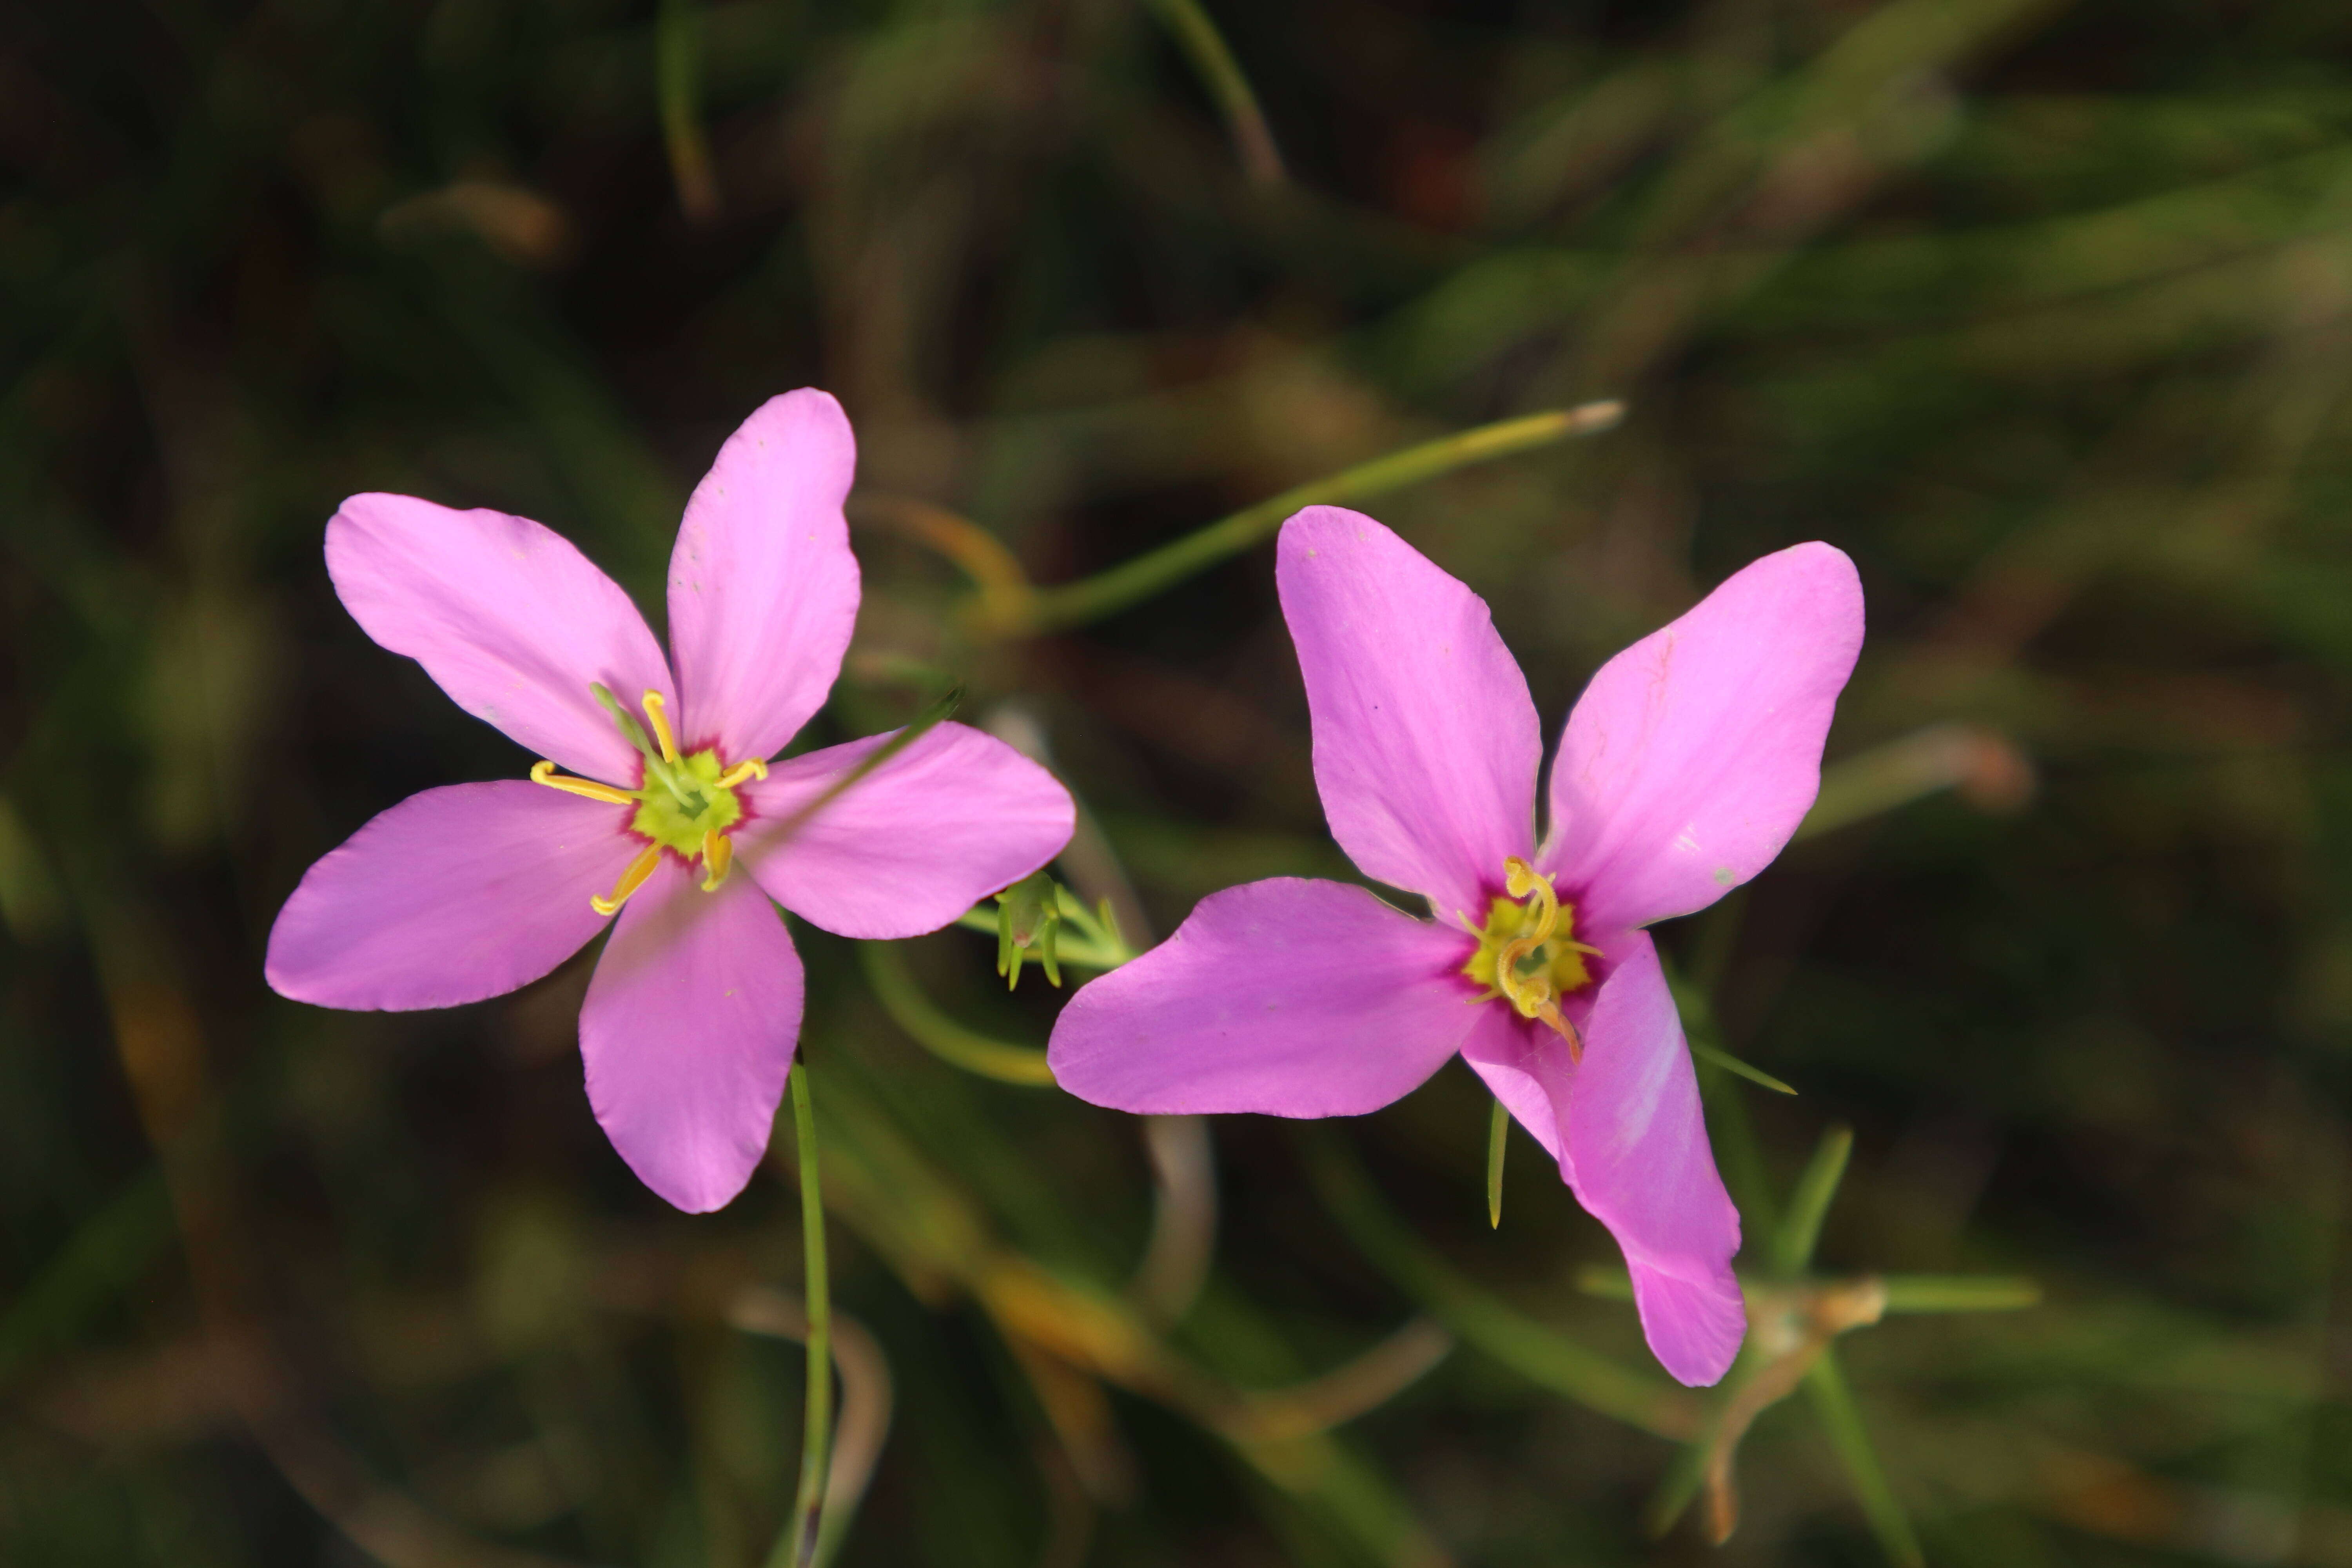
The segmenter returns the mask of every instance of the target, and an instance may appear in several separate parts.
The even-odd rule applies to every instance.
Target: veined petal
[[[270,934],[264,973],[274,990],[292,999],[344,1009],[405,1010],[454,1005],[505,994],[546,974],[587,942],[604,923],[588,900],[605,891],[641,847],[625,834],[627,811],[515,780],[451,785],[425,791],[382,813],[310,868],[279,913]]]
[[[1544,860],[1589,931],[1638,927],[1704,908],[1763,868],[1782,848],[1818,795],[1821,754],[1838,696],[1851,674],[1864,637],[1864,605],[1852,561],[1831,545],[1813,542],[1750,563],[1680,618],[1615,656],[1597,673],[1570,716],[1549,783],[1550,829]]]
[[[1582,1064],[1571,1064],[1564,1040],[1490,1006],[1463,1055],[1535,1137],[1559,1158],[1563,1175],[1582,1205],[1607,1226],[1625,1254],[1646,1339],[1665,1370],[1687,1385],[1710,1385],[1728,1369],[1746,1331],[1744,1302],[1730,1260],[1740,1246],[1739,1220],[1714,1165],[1690,1057],[1655,951],[1646,934],[1633,931],[1603,942],[1605,976],[1580,1022],[1584,1042]]]
[[[646,689],[673,696],[668,667],[651,633],[624,591],[562,537],[530,520],[485,510],[459,511],[404,495],[364,494],[349,498],[328,525],[325,550],[328,571],[344,605],[377,644],[416,659],[452,699],[536,754],[581,774],[634,787],[639,779],[639,758],[591,694],[591,683],[602,683],[632,707]]]
[[[1139,1113],[1261,1112],[1294,1118],[1360,1114],[1388,1105],[1422,1083],[1451,1056],[1481,1011],[1458,971],[1471,946],[1466,936],[1406,915],[1361,888],[1320,880],[1276,879],[1227,889],[1204,899],[1166,942],[1080,988],[1062,1011],[1051,1037],[1048,1060],[1060,1087],[1093,1103]]]
[[[1496,631],[1485,603],[1380,523],[1353,510],[1307,507],[1284,524],[1277,545],[1277,586],[1301,665],[1312,720],[1314,771],[1333,837],[1369,877],[1428,897],[1440,921],[1482,919],[1507,858],[1532,853],[1535,779],[1541,754],[1538,719],[1523,675]]]
[[[737,854],[775,900],[828,931],[861,939],[897,939],[939,930],[982,899],[1040,868],[1067,843],[1075,820],[1069,793],[1045,769],[995,738],[950,721],[934,727],[793,828],[792,819],[892,737],[878,735],[789,759],[740,792],[757,816],[737,832]]]
[[[671,559],[668,582],[670,638],[683,699],[678,739],[688,751],[719,743],[729,763],[770,756],[781,750],[825,700],[852,634],[859,598],[859,569],[850,551],[843,506],[855,469],[855,442],[846,416],[830,395],[805,387],[768,401],[729,438],[688,504]]]
[[[794,1052],[803,1000],[803,969],[780,916],[751,879],[732,877],[709,894],[701,891],[696,871],[667,853],[650,879],[623,908],[588,989],[581,1017],[581,1042],[590,1105],[618,1152],[649,1188],[682,1211],[699,1213],[719,1208],[740,1192],[763,1155]]]

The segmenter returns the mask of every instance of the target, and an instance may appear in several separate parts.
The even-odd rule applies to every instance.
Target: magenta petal
[[[1532,854],[1535,781],[1541,755],[1538,720],[1524,677],[1496,631],[1485,603],[1380,523],[1354,511],[1318,505],[1286,521],[1277,546],[1277,586],[1298,654],[1312,719],[1314,770],[1331,832],[1358,867],[1372,879],[1428,896],[1442,922],[1458,912],[1483,922],[1490,888],[1499,891],[1506,858]]]
[[[1581,930],[1637,928],[1703,908],[1764,868],[1783,847],[1817,796],[1822,746],[1837,699],[1853,667],[1864,631],[1861,587],[1851,560],[1832,546],[1814,542],[1763,557],[1735,574],[1683,616],[1615,656],[1598,672],[1570,714],[1549,784],[1550,830],[1545,866],[1578,900]]]
[[[689,750],[719,743],[729,763],[770,756],[781,750],[825,700],[851,637],[859,598],[859,569],[849,547],[843,507],[856,465],[854,437],[839,404],[823,391],[805,388],[769,400],[730,437],[688,502],[671,558],[668,584],[671,644],[684,701],[678,738]]]
[[[404,1010],[453,1005],[502,994],[547,973],[586,942],[604,923],[588,900],[608,891],[640,846],[625,835],[626,811],[519,780],[445,786],[420,793],[381,814],[311,867],[282,909],[270,933],[264,972],[272,988],[289,998],[337,1008]]]
[[[1627,1255],[1634,1300],[1646,1340],[1662,1364],[1678,1381],[1691,1387],[1711,1386],[1721,1380],[1738,1356],[1748,1326],[1744,1300],[1737,1278],[1727,1268],[1718,1272],[1687,1277]]]
[[[1634,932],[1607,943],[1610,971],[1583,1016],[1584,1060],[1572,1065],[1564,1040],[1496,1006],[1488,1007],[1462,1053],[1520,1123],[1561,1163],[1562,1173],[1582,1204],[1609,1228],[1625,1255],[1645,1336],[1663,1365],[1686,1385],[1706,1385],[1719,1380],[1736,1355],[1747,1327],[1744,1302],[1729,1261],[1739,1247],[1739,1222],[1712,1160],[1692,1068],[1675,1010],[1649,937]]]
[[[740,1193],[764,1152],[794,1052],[803,998],[803,969],[779,914],[750,878],[731,877],[711,894],[699,889],[699,871],[666,853],[652,878],[623,909],[591,983],[581,1016],[581,1042],[590,1103],[617,1152],[649,1188],[682,1211],[699,1213],[717,1209]]]
[[[1320,880],[1277,879],[1226,889],[1203,900],[1167,942],[1079,989],[1061,1012],[1049,1044],[1049,1063],[1061,1088],[1093,1103],[1140,1113],[1261,1112],[1295,1118],[1360,1114],[1391,1104],[1423,1081],[1451,1056],[1480,1011],[1458,972],[1471,946],[1468,937],[1408,916],[1360,888]]]
[[[1695,1073],[1675,1005],[1649,936],[1636,931],[1604,942],[1607,973],[1583,1022],[1584,1061],[1568,1076],[1564,1108],[1556,1091],[1555,1112],[1564,1131],[1563,1173],[1581,1203],[1610,1229],[1625,1253],[1646,1337],[1667,1371],[1687,1385],[1712,1384],[1730,1366],[1746,1331],[1745,1305],[1730,1260],[1740,1246],[1740,1222],[1713,1162]]]
[[[671,694],[670,672],[658,646],[626,595],[565,539],[532,521],[489,510],[459,511],[404,495],[363,494],[349,498],[328,526],[325,549],[329,573],[345,606],[380,646],[417,659],[452,699],[536,754],[583,774],[634,788],[639,778],[639,759],[590,691],[600,681],[633,708],[646,689]]]
[[[828,931],[861,939],[900,939],[940,929],[980,900],[1045,865],[1069,839],[1075,817],[1069,794],[1046,770],[989,735],[950,721],[928,731],[795,827],[792,819],[892,737],[882,734],[790,759],[742,792],[758,816],[736,834],[738,856],[775,900]]]

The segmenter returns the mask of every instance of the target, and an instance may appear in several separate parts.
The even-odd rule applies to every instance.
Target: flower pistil
[[[1573,940],[1574,907],[1560,902],[1551,879],[1516,856],[1505,862],[1507,895],[1493,898],[1484,926],[1470,928],[1479,942],[1461,972],[1484,988],[1474,1001],[1505,1000],[1520,1016],[1541,1021],[1567,1040],[1572,1058],[1580,1059],[1582,1040],[1559,1007],[1559,999],[1584,990],[1594,982],[1585,959],[1601,950]]]
[[[611,895],[591,897],[596,912],[610,916],[649,879],[664,848],[675,851],[690,864],[699,859],[706,868],[701,889],[713,892],[725,881],[733,861],[730,832],[743,818],[743,806],[735,791],[742,783],[767,777],[766,763],[754,757],[727,768],[714,747],[681,755],[667,720],[664,697],[654,689],[644,692],[642,705],[651,733],[600,683],[591,689],[642,759],[642,780],[637,790],[557,773],[553,763],[541,760],[530,771],[531,781],[588,798],[636,808],[628,826],[632,832],[650,841],[623,873]]]

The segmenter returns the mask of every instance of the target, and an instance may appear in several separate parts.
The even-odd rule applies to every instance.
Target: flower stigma
[[[1580,1060],[1582,1044],[1579,1032],[1559,1010],[1559,1000],[1588,988],[1594,981],[1586,960],[1600,949],[1574,941],[1574,908],[1559,902],[1550,877],[1536,871],[1527,861],[1512,856],[1505,863],[1507,895],[1493,898],[1483,928],[1471,928],[1479,943],[1460,972],[1484,989],[1473,1001],[1506,1000],[1520,1016],[1543,1022],[1567,1040],[1572,1060]]]
[[[726,768],[715,747],[681,755],[667,719],[665,700],[658,691],[646,690],[641,702],[651,733],[600,683],[591,689],[642,759],[642,782],[636,790],[556,773],[554,763],[541,760],[529,773],[533,782],[600,802],[635,807],[628,830],[650,842],[622,874],[610,896],[592,896],[591,905],[599,914],[612,916],[650,877],[665,848],[705,866],[701,889],[713,892],[725,881],[733,861],[730,831],[743,817],[743,806],[735,791],[745,782],[768,776],[765,762],[754,758]]]

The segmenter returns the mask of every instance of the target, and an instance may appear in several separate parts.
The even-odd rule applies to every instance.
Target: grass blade
[[[1887,1559],[1898,1568],[1925,1568],[1922,1547],[1895,1493],[1863,1422],[1832,1347],[1825,1346],[1803,1380],[1806,1392],[1846,1470],[1857,1498]]]
[[[1772,1260],[1775,1270],[1785,1276],[1801,1273],[1809,1265],[1826,1214],[1852,1154],[1853,1134],[1850,1128],[1836,1126],[1826,1131],[1798,1183],[1787,1212],[1773,1239]]]

